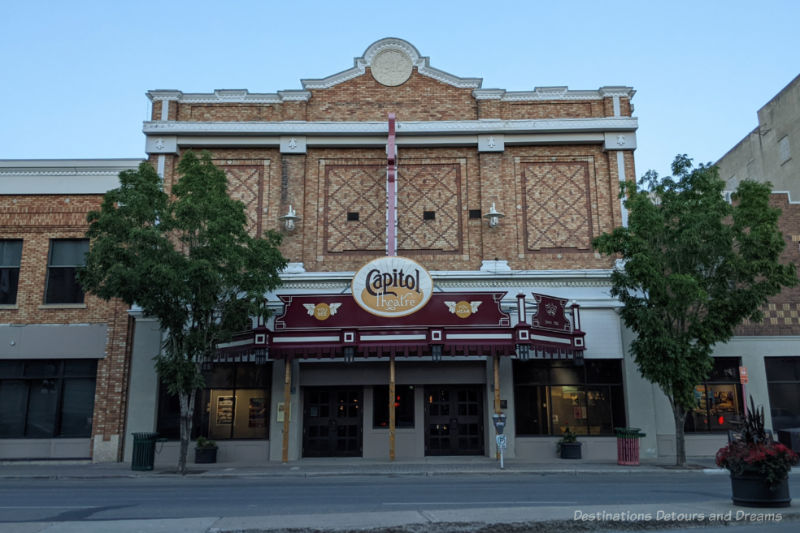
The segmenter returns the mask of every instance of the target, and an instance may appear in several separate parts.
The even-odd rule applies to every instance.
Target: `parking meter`
[[[507,437],[503,434],[506,423],[506,415],[503,413],[496,413],[492,415],[493,422],[497,433],[496,440],[497,448],[500,454],[500,468],[504,469],[504,451],[507,447]]]
[[[494,426],[498,435],[502,435],[506,424],[506,414],[502,413],[496,413],[492,415]]]

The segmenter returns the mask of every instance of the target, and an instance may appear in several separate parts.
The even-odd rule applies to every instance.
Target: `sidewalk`
[[[188,475],[200,477],[268,477],[284,476],[301,477],[330,476],[372,476],[389,475],[422,476],[472,474],[512,475],[517,474],[637,474],[703,472],[710,474],[728,474],[725,470],[717,468],[710,457],[688,458],[686,468],[677,468],[669,461],[644,461],[638,466],[624,466],[611,462],[589,462],[582,460],[555,459],[548,463],[513,460],[505,460],[502,471],[497,459],[482,457],[448,457],[390,461],[347,458],[302,459],[283,464],[278,462],[255,465],[234,463],[188,464]],[[132,471],[129,463],[92,463],[88,461],[1,461],[0,466],[0,479],[76,479],[126,477],[161,477],[167,475],[178,475],[176,465],[160,466],[151,471]]]

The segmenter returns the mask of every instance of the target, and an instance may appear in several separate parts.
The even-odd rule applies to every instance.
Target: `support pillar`
[[[284,394],[284,415],[282,441],[282,463],[288,463],[289,438],[291,403],[291,373],[292,361],[288,357],[285,361]]]
[[[389,391],[388,395],[389,403],[389,457],[390,461],[395,461],[395,449],[396,417],[395,406],[396,388],[395,383],[396,379],[395,372],[395,358],[393,352],[390,356],[390,362]]]
[[[493,371],[494,393],[494,414],[501,414],[500,387],[499,358],[498,355],[493,355]],[[500,460],[500,452],[499,448],[496,452],[496,456],[497,460]]]

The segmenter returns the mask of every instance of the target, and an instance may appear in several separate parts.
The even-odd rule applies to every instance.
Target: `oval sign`
[[[351,285],[353,297],[358,305],[368,312],[381,317],[400,317],[412,314],[426,305],[433,292],[433,281],[426,269],[411,259],[393,256],[394,257],[383,257],[370,261],[354,274]]]

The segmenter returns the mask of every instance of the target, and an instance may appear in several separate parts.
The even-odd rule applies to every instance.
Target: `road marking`
[[[459,502],[432,502],[428,501],[424,502],[383,502],[382,505],[389,506],[405,506],[428,505],[474,505],[478,504],[483,505],[492,505],[492,506],[508,504],[509,505],[524,505],[537,504],[560,505],[574,505],[579,502],[573,501],[517,501],[501,500],[499,501],[481,501]]]
[[[13,510],[24,509],[28,510],[33,509],[71,509],[87,509],[96,508],[96,506],[0,506],[0,510],[4,510],[8,509]]]

